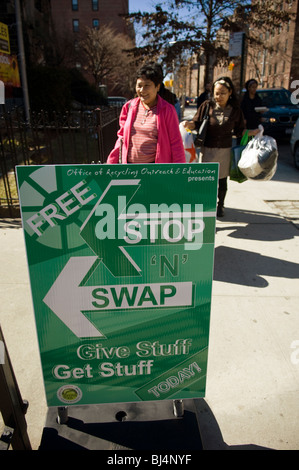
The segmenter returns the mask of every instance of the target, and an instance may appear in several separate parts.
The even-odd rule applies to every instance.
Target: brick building
[[[128,14],[128,0],[55,0],[51,0],[51,14],[53,27],[58,35],[62,36],[66,34],[75,38],[76,34],[81,31],[83,26],[87,26],[91,28],[98,28],[102,25],[111,25],[118,33],[129,34],[121,15]]]
[[[57,66],[64,65],[70,68],[76,67],[80,69],[89,81],[93,81],[92,77],[82,66],[79,42],[83,35],[85,27],[98,29],[104,25],[111,27],[118,34],[123,34],[134,40],[133,26],[127,26],[122,16],[128,14],[128,0],[22,0],[18,0],[21,8],[23,20],[23,33],[27,64]],[[0,13],[0,21],[8,25],[13,53],[18,53],[18,49],[15,10],[15,0],[1,0]]]
[[[291,88],[292,81],[299,78],[299,25],[298,0],[284,3],[284,10],[292,14],[292,18],[287,23],[283,24],[276,28],[274,27],[264,32],[260,33],[260,38],[263,42],[263,47],[248,47],[245,66],[245,80],[253,77],[257,77],[261,88],[278,87]]]
[[[299,0],[293,0],[283,2],[282,8],[291,15],[290,20],[277,27],[264,28],[260,30],[250,27],[250,35],[257,38],[261,41],[261,45],[251,45],[245,40],[244,54],[243,59],[243,70],[241,70],[242,65],[240,56],[229,58],[216,66],[214,70],[214,80],[221,75],[226,75],[231,77],[238,91],[243,86],[247,79],[256,78],[259,83],[259,88],[283,87],[292,90],[292,82],[299,78]],[[219,35],[221,39],[222,44],[226,43],[227,49],[229,36],[222,31]],[[234,64],[233,70],[229,70],[229,62]]]
[[[51,0],[51,17],[53,32],[60,44],[65,44],[66,48],[70,51],[70,54],[64,54],[65,58],[64,62],[67,66],[81,68],[81,59],[79,42],[84,34],[84,27],[99,29],[104,25],[110,27],[114,30],[116,34],[122,34],[133,39],[133,29],[127,27],[126,23],[122,17],[122,15],[128,14],[128,0],[55,0]],[[93,79],[90,73],[82,68],[81,70],[89,81],[93,83]],[[108,88],[109,90],[109,80],[108,82]]]

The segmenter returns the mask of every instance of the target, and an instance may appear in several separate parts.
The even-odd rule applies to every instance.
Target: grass
[[[7,198],[18,201],[18,193],[16,179],[14,171],[10,171],[4,180],[3,176],[0,177],[0,203],[2,206],[3,202],[3,201],[7,202]],[[7,195],[6,190],[9,191]],[[6,188],[8,187],[9,189]]]

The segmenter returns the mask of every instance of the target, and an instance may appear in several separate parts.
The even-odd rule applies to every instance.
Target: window
[[[99,29],[99,20],[97,19],[93,19],[92,22],[92,27],[95,29]]]
[[[72,10],[74,11],[78,11],[78,0],[71,0],[72,2]]]
[[[98,11],[98,0],[92,0],[92,10],[94,11]]]
[[[79,20],[77,19],[73,19],[73,32],[79,32]]]

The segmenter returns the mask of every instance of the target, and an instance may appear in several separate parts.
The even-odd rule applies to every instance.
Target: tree
[[[209,65],[211,55],[222,56],[226,51],[215,43],[216,32],[223,20],[224,15],[231,13],[237,4],[236,0],[201,0],[197,1],[187,0],[180,1],[174,0],[169,0],[163,3],[169,8],[163,10],[160,5],[155,6],[156,11],[152,13],[133,13],[127,17],[146,27],[146,31],[143,34],[143,38],[149,42],[140,47],[136,47],[134,51],[135,55],[151,54],[153,57],[157,56],[169,66],[176,57],[182,57],[187,51],[189,55],[204,53],[205,60],[205,64]],[[187,7],[190,12],[189,19],[185,21],[180,20],[180,11],[183,7]],[[209,66],[206,66],[206,81],[208,81]]]
[[[131,13],[127,18],[144,26],[146,31],[142,34],[146,44],[135,48],[133,52],[136,56],[149,55],[153,58],[158,57],[169,65],[177,56],[182,57],[183,52],[189,51],[189,55],[203,53],[205,64],[205,83],[209,82],[209,66],[211,62],[215,63],[222,58],[227,58],[227,50],[216,39],[217,32],[222,28],[228,31],[241,31],[246,29],[246,33],[251,41],[258,41],[258,37],[254,39],[254,33],[247,27],[249,23],[259,31],[263,28],[275,27],[289,19],[289,15],[282,7],[284,0],[262,0],[243,1],[233,0],[168,0],[161,3],[166,7],[163,11],[161,4],[157,5],[153,13]],[[180,20],[180,12],[183,8],[189,10],[189,17],[187,21]]]
[[[216,61],[227,53],[223,47],[217,43],[216,38],[217,33],[222,26],[224,19],[232,14],[235,8],[239,5],[239,1],[235,0],[185,0],[179,1],[175,0],[174,4],[181,7],[186,6],[191,10],[197,11],[197,18],[199,19],[199,23],[198,27],[203,28],[202,40],[201,47],[204,53],[205,61],[205,72],[204,83],[210,82],[209,71],[209,67],[211,63],[212,56]]]
[[[127,50],[132,48],[133,45],[128,37],[118,33],[109,26],[103,25],[98,29],[86,27],[83,35],[79,43],[79,47],[81,51],[83,67],[87,71],[92,74],[96,86],[109,82],[112,86],[112,88],[116,88],[124,90],[131,89],[130,78],[132,76],[131,67],[134,66]]]

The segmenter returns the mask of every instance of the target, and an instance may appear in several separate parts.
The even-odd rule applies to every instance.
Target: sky
[[[129,0],[129,13],[141,11],[149,11],[154,10],[153,4],[154,5],[159,2],[156,2],[152,0]]]
[[[160,4],[161,4],[162,8],[164,9],[168,8],[163,4],[163,0],[158,1],[154,0],[129,0],[129,13],[132,13],[140,11],[143,12],[154,12],[155,10],[155,5]],[[191,17],[190,18],[190,13],[187,8],[188,7],[179,8],[180,18],[183,21],[190,21]],[[138,37],[136,37],[137,43],[138,41]],[[138,33],[137,31],[136,29],[136,33]]]
[[[145,12],[155,11],[155,5],[161,3],[163,9],[163,0],[158,1],[152,0],[129,0],[129,13],[138,12],[138,11]],[[190,17],[190,13],[189,13],[187,8],[185,7],[181,9],[180,9],[182,18],[183,17]]]

